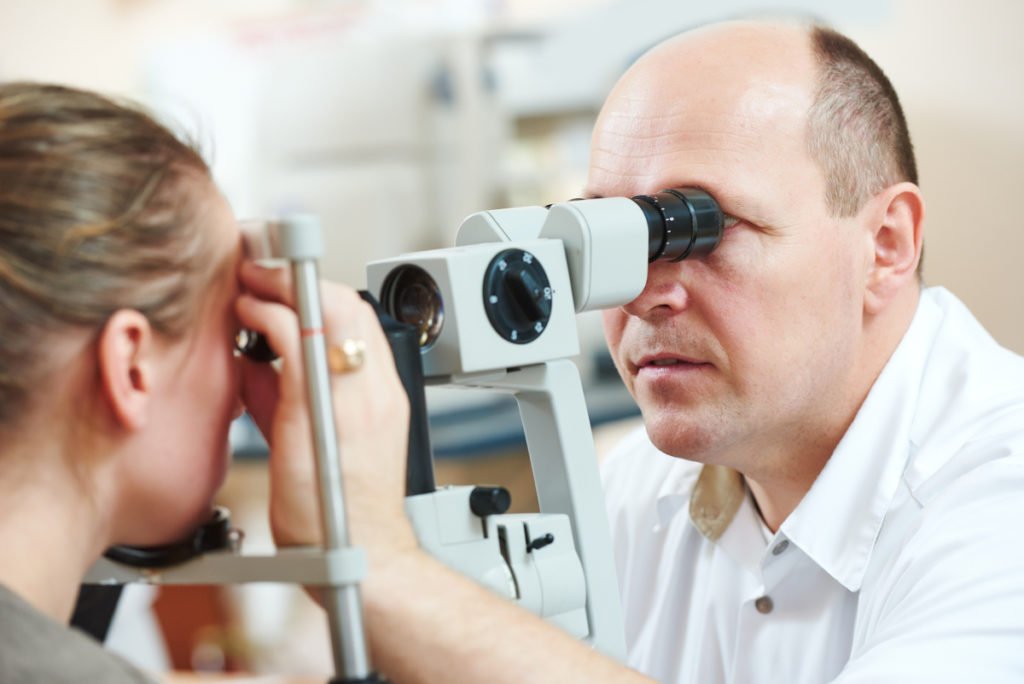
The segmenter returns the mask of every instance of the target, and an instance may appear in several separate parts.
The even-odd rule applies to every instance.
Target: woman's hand
[[[320,284],[326,344],[339,344],[346,339],[360,340],[365,344],[364,363],[359,369],[332,375],[332,396],[343,470],[347,518],[352,543],[366,548],[370,556],[416,547],[416,540],[403,508],[409,415],[408,401],[396,372],[390,348],[372,308],[351,288],[324,282]],[[270,445],[271,502],[270,519],[275,542],[280,546],[322,543],[319,499],[298,318],[295,312],[290,274],[286,269],[267,269],[246,261],[240,269],[240,279],[246,293],[237,300],[236,311],[241,326],[261,333],[280,357],[279,369],[243,359],[242,392],[245,406]]]

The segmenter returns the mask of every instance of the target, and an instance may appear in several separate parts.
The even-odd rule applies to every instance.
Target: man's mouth
[[[637,361],[634,365],[637,372],[646,369],[668,368],[675,367],[689,367],[710,366],[710,364],[701,360],[677,355],[665,354],[657,354],[643,357]]]

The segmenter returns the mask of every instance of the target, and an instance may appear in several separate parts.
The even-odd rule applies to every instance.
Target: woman
[[[286,274],[241,263],[238,232],[229,206],[216,188],[201,157],[146,114],[90,93],[55,86],[15,84],[0,86],[0,681],[149,681],[145,676],[66,627],[83,573],[111,544],[154,545],[177,540],[206,518],[228,463],[227,426],[245,404],[271,443],[271,522],[278,544],[316,543],[319,525],[298,331]],[[334,379],[335,405],[348,486],[353,541],[381,536],[372,520],[400,521],[407,409],[387,346],[373,313],[351,290],[330,285],[324,321],[328,340],[358,338],[366,341],[365,366]],[[239,326],[261,331],[283,359],[279,370],[235,359],[232,343]],[[386,527],[397,548],[416,546],[407,523]]]

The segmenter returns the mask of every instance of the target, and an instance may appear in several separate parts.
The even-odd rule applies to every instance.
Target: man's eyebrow
[[[730,193],[724,188],[712,190],[709,183],[672,183],[664,185],[657,190],[649,193],[640,193],[640,195],[645,195],[652,196],[669,189],[692,188],[706,192],[718,202],[720,206],[724,204],[739,210],[735,213],[743,213],[743,209],[749,203],[736,197]],[[604,195],[588,192],[585,189],[579,196],[583,199],[600,199],[605,197]]]

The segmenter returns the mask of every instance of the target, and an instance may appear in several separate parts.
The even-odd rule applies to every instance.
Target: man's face
[[[861,330],[863,272],[870,249],[851,221],[831,218],[825,206],[823,174],[805,148],[805,116],[812,99],[814,75],[809,49],[788,54],[753,54],[741,37],[733,40],[694,38],[646,56],[620,83],[608,99],[595,129],[587,194],[593,196],[652,194],[664,188],[694,186],[711,192],[729,218],[718,250],[702,260],[651,264],[646,289],[629,305],[603,313],[606,337],[619,372],[641,408],[648,433],[656,446],[671,455],[730,465],[743,471],[782,464],[786,450],[838,439],[849,420],[851,382]]]

